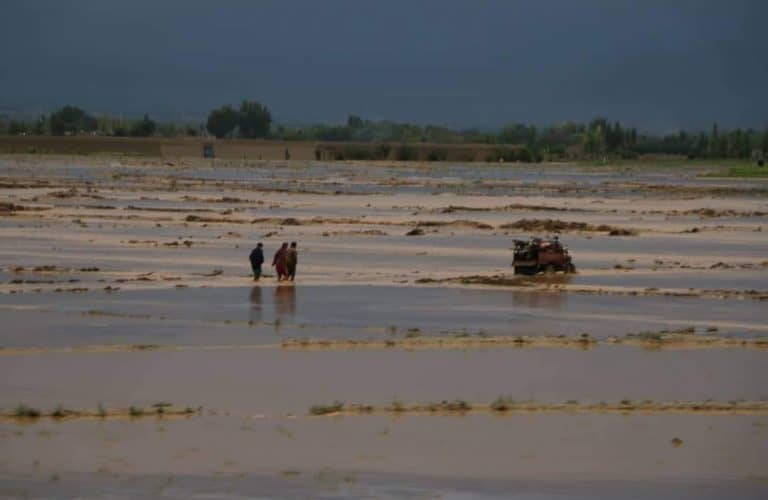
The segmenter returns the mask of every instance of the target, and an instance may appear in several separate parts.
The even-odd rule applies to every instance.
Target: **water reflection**
[[[512,298],[514,305],[518,307],[550,309],[555,310],[560,310],[567,306],[567,293],[554,291],[538,292],[526,291],[512,291]],[[524,281],[540,286],[543,284],[555,286],[568,284],[572,281],[574,276],[570,274],[543,275],[533,277]]]
[[[515,307],[537,308],[557,310],[563,309],[566,305],[567,301],[567,294],[555,292],[526,292],[514,291],[512,294],[512,300]]]
[[[284,284],[275,287],[274,296],[274,303],[276,318],[282,319],[291,318],[295,315],[296,307],[296,287],[292,284]]]
[[[250,293],[250,298],[251,306],[249,312],[249,321],[252,323],[259,323],[262,321],[263,313],[262,292],[262,288],[259,286],[253,286]]]

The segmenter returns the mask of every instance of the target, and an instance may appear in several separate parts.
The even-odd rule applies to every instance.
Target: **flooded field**
[[[768,181],[717,179],[717,166],[692,168],[400,164],[220,162],[9,156],[0,158],[0,444],[0,496],[52,496],[65,491],[118,498],[184,498],[228,488],[224,497],[419,498],[591,498],[598,497],[763,498],[768,494],[768,411],[658,412],[658,404],[765,404],[768,389]],[[511,267],[513,239],[550,235],[554,226],[573,255],[577,273],[516,277]],[[447,402],[485,409],[500,399],[541,406],[540,411],[428,413],[312,411],[335,403],[392,407]],[[299,263],[296,283],[277,285],[269,264],[258,284],[251,278],[248,253],[261,240],[269,262],[282,241],[298,241]],[[195,410],[178,417],[156,410],[167,404]],[[601,404],[619,404],[625,414],[593,410]]]

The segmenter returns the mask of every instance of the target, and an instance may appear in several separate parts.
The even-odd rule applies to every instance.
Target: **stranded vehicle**
[[[551,239],[536,238],[532,237],[527,241],[519,240],[514,240],[514,259],[512,265],[514,269],[514,274],[532,275],[541,272],[553,273],[559,270],[568,274],[576,271],[567,247],[561,244],[557,236]]]

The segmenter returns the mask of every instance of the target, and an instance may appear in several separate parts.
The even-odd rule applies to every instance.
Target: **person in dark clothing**
[[[298,258],[297,253],[297,242],[292,242],[286,254],[286,258],[287,276],[290,281],[294,281],[296,270]]]
[[[277,276],[277,281],[281,281],[287,277],[286,259],[286,255],[288,250],[288,243],[283,243],[281,247],[275,254],[273,260],[272,266],[276,268]]]
[[[258,243],[256,248],[253,249],[249,257],[254,277],[254,281],[258,281],[261,277],[262,271],[261,267],[264,262],[263,247],[263,243]]]

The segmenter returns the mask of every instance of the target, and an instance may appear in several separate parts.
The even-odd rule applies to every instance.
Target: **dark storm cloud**
[[[652,129],[666,130],[678,127],[705,127],[716,119],[725,125],[762,126],[768,119],[768,101],[763,97],[768,84],[767,39],[763,25],[768,17],[768,1],[547,0],[529,1],[220,1],[2,1],[0,20],[0,104],[19,107],[47,107],[74,102],[95,111],[125,112],[204,113],[211,107],[249,97],[268,103],[278,120],[291,122],[340,121],[350,112],[373,118],[464,126],[492,126],[518,121],[544,124],[571,119],[584,120],[599,114]]]

